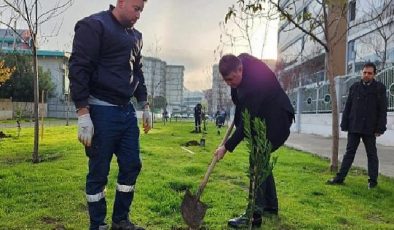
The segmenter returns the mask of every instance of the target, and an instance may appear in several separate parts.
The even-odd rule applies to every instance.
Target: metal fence
[[[331,113],[331,98],[328,81],[322,81],[320,82],[302,86],[291,90],[287,92],[289,97],[296,112],[307,113]],[[348,75],[344,76],[339,76],[335,78],[338,103],[338,110],[342,112],[347,99],[350,86],[355,82],[360,80],[361,76],[359,75]],[[388,99],[388,111],[394,111],[394,67],[390,67],[378,73],[375,78],[386,86],[387,90],[386,95]]]
[[[377,74],[376,79],[381,82],[385,85],[387,89],[386,93],[388,100],[388,110],[390,111],[394,111],[394,67],[392,67],[387,69]]]

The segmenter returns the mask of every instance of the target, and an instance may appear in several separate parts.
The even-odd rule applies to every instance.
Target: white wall
[[[0,110],[0,120],[3,120],[12,119],[13,111],[7,110]]]
[[[332,119],[331,114],[300,114],[300,120],[297,120],[298,116],[296,114],[296,122],[291,126],[291,132],[297,132],[301,133],[321,135],[321,136],[330,137],[332,132]],[[387,129],[385,133],[381,136],[376,139],[377,143],[387,146],[394,146],[394,112],[389,112],[387,118]],[[347,138],[347,132],[340,131],[340,138]],[[341,113],[339,118],[341,121]]]

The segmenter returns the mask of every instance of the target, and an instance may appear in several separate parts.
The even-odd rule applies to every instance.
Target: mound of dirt
[[[183,146],[187,146],[185,147],[192,146],[198,146],[201,144],[197,141],[195,140],[191,140],[189,141],[184,144],[181,145]]]
[[[11,135],[7,135],[1,131],[0,132],[0,139],[3,138],[11,137]]]

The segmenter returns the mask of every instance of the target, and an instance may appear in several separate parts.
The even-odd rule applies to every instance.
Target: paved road
[[[323,136],[307,134],[292,133],[284,145],[296,149],[315,154],[321,156],[329,158],[331,157],[331,151],[332,141],[330,137],[323,137]],[[380,166],[378,171],[382,174],[390,177],[394,177],[394,147],[383,146],[378,144],[377,147]],[[367,159],[365,150],[364,146],[361,142],[357,151],[355,159],[353,165],[361,167],[365,169],[367,168]],[[347,141],[346,139],[339,139],[339,160],[341,161],[345,152],[346,145]]]

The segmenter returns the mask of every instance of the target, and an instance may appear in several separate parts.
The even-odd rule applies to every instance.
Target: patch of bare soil
[[[187,146],[185,147],[192,146],[198,146],[201,144],[197,141],[195,140],[191,140],[183,144],[181,145],[183,146]]]
[[[8,138],[12,136],[10,135],[6,135],[4,132],[0,131],[0,139],[3,138]]]

